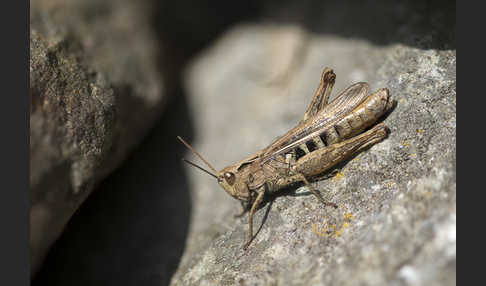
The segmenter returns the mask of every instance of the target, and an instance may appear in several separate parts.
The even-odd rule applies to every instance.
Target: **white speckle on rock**
[[[376,184],[372,186],[371,187],[372,191],[375,192],[379,191],[381,188],[381,186]]]
[[[273,245],[268,249],[265,251],[265,255],[266,255],[271,258],[277,260],[288,256],[288,248],[283,246],[283,245],[279,243],[274,245]]]
[[[299,195],[310,194],[311,194],[311,193],[310,189],[306,186],[302,186],[295,190],[295,194]]]
[[[405,280],[409,285],[417,285],[420,281],[420,274],[412,266],[404,265],[399,271],[399,276]]]
[[[445,254],[450,258],[454,258],[456,255],[456,214],[451,214],[448,218],[444,223],[437,227],[437,234],[433,242],[437,249],[443,249]]]

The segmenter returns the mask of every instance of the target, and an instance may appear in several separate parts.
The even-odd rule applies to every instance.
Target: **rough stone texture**
[[[132,1],[66,1],[45,0],[31,2],[30,75],[30,95],[31,104],[30,127],[30,172],[31,194],[30,229],[31,267],[33,274],[37,271],[50,246],[58,238],[67,222],[79,206],[102,178],[115,168],[152,125],[162,105],[164,97],[162,82],[156,63],[158,54],[155,39],[148,21],[150,10],[146,4],[133,5]]]
[[[197,135],[193,145],[218,168],[238,161],[263,147],[297,123],[310,102],[324,66],[332,67],[338,76],[334,93],[357,81],[369,81],[373,90],[387,86],[398,103],[395,109],[385,120],[391,131],[389,138],[347,162],[335,177],[316,183],[325,198],[338,204],[339,209],[324,208],[313,196],[302,195],[303,188],[295,195],[278,196],[259,211],[255,218],[256,229],[261,228],[249,250],[245,253],[242,248],[246,240],[248,217],[236,220],[231,216],[240,211],[239,203],[228,196],[213,179],[198,170],[188,167],[191,181],[193,209],[186,250],[170,285],[455,285],[456,246],[456,55],[454,50],[419,49],[399,44],[379,46],[364,40],[308,33],[291,25],[242,25],[233,29],[188,68],[190,106],[194,113]],[[303,57],[301,49],[303,38],[306,46]],[[291,59],[299,54],[298,66]]]

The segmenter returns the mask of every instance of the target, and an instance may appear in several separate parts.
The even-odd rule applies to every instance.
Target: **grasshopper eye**
[[[226,180],[229,185],[233,185],[235,181],[235,175],[233,173],[229,172],[225,172],[224,175],[225,180]]]

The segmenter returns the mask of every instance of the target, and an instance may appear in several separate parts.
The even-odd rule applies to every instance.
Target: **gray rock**
[[[235,219],[231,216],[240,210],[239,203],[228,196],[213,179],[198,170],[188,167],[192,196],[193,209],[186,249],[178,269],[172,279],[172,285],[455,285],[456,258],[456,50],[419,49],[400,44],[376,45],[368,41],[323,34],[311,34],[291,25],[240,25],[230,31],[196,60],[187,70],[190,106],[193,111],[196,134],[194,147],[219,169],[242,159],[263,147],[297,123],[310,102],[324,65],[333,68],[338,76],[334,94],[356,81],[368,81],[373,90],[387,86],[398,105],[385,121],[391,132],[388,138],[344,164],[334,178],[317,182],[316,186],[326,199],[339,205],[339,209],[324,208],[312,195],[280,195],[257,212],[255,223],[259,233],[246,253],[242,248],[246,240],[248,218]]]
[[[153,124],[163,104],[164,96],[162,81],[156,65],[157,51],[156,39],[147,20],[147,16],[150,12],[147,5],[134,5],[129,1],[108,2],[92,1],[45,1],[31,2],[30,75],[30,89],[29,94],[31,102],[30,129],[30,182],[31,186],[30,241],[32,275],[37,271],[49,248],[61,233],[68,220],[93,189],[95,185],[118,165],[134,145],[139,142]]]

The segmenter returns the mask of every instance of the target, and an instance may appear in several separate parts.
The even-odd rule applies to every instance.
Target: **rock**
[[[194,147],[219,169],[249,156],[299,122],[318,84],[322,69],[326,66],[332,67],[338,76],[333,95],[356,81],[368,81],[373,90],[387,86],[398,105],[385,121],[391,132],[388,138],[344,164],[334,178],[317,182],[316,186],[326,199],[339,205],[339,209],[325,208],[313,196],[301,194],[278,196],[256,213],[255,228],[260,230],[248,251],[241,249],[246,241],[248,216],[236,220],[231,216],[240,211],[239,203],[227,195],[212,178],[194,168],[188,167],[193,198],[193,213],[185,252],[170,285],[455,285],[456,242],[456,50],[425,49],[399,44],[379,45],[360,39],[309,33],[292,25],[239,25],[228,32],[189,67],[187,73],[191,108],[194,112],[196,136]]]
[[[58,238],[69,219],[90,193],[98,182],[119,165],[130,149],[141,140],[156,119],[164,102],[164,87],[154,58],[158,57],[156,39],[147,20],[150,11],[146,5],[134,5],[129,1],[108,2],[90,1],[45,1],[32,2],[31,7],[30,67],[30,87],[29,94],[31,102],[30,129],[30,179],[31,189],[30,234],[31,264],[32,274],[36,273],[52,243]]]

